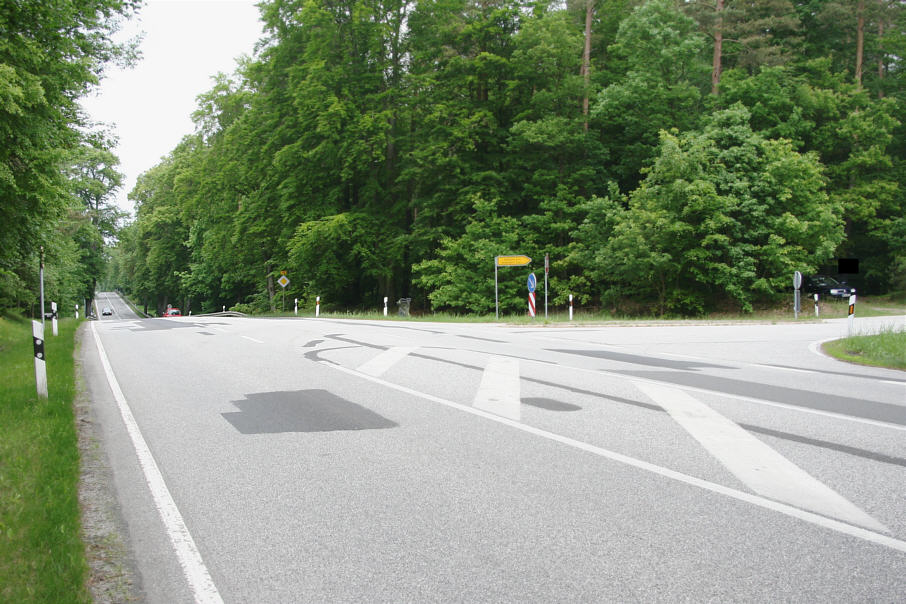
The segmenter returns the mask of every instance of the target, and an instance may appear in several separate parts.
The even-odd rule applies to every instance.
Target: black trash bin
[[[410,310],[411,298],[401,298],[397,301],[398,309],[398,316],[409,316]]]

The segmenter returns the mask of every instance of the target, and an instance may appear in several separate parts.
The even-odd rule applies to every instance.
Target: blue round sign
[[[530,273],[528,277],[527,283],[528,291],[529,293],[533,293],[536,289],[537,281],[536,277],[534,273]]]

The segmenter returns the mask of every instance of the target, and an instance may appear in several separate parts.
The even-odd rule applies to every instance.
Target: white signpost
[[[802,283],[803,278],[801,272],[795,270],[793,279],[794,291],[794,318],[798,319],[798,315],[801,309],[801,305],[800,290]]]
[[[46,364],[44,334],[44,325],[40,322],[33,320],[33,334],[34,356],[36,384],[38,396],[42,398],[48,398],[48,389],[46,369]]]

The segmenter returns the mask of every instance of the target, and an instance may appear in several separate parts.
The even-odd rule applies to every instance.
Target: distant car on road
[[[803,288],[806,293],[812,294],[827,295],[839,298],[847,298],[856,293],[856,289],[843,283],[839,282],[834,278],[827,275],[814,275],[805,278]]]
[[[165,312],[163,316],[166,317],[178,317],[182,316],[180,309],[176,308],[170,308],[165,311]]]
[[[105,306],[102,310],[102,315],[104,316],[108,316],[113,314],[113,310],[108,306]]]

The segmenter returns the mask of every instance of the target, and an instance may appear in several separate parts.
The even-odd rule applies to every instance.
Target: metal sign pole
[[[45,303],[44,295],[44,247],[40,246],[40,271],[39,269],[40,276],[40,310],[42,330],[42,339],[43,337],[43,329],[45,325],[45,319],[44,315],[45,311],[44,307]]]
[[[544,282],[545,304],[545,319],[548,319],[548,284],[549,262],[549,254],[545,254],[545,276]]]
[[[495,320],[499,320],[499,304],[498,281],[498,261],[499,257],[495,257],[494,264],[495,293]]]

